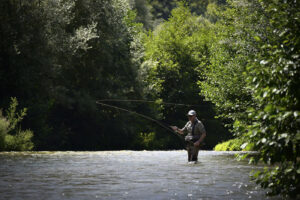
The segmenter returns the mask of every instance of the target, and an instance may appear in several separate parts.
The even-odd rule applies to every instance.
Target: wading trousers
[[[189,142],[187,145],[186,149],[187,149],[188,155],[188,159],[189,163],[191,161],[198,161],[198,158],[199,146],[197,147],[195,147],[193,142]]]

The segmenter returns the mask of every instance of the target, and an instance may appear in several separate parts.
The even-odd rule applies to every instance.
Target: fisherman
[[[190,162],[197,162],[198,160],[198,154],[201,142],[203,141],[206,136],[206,131],[204,126],[201,121],[197,119],[196,115],[196,111],[192,110],[190,110],[187,115],[189,119],[189,120],[186,124],[182,129],[180,129],[176,126],[171,126],[172,129],[180,134],[188,134],[185,136],[185,140],[187,144],[188,160]]]

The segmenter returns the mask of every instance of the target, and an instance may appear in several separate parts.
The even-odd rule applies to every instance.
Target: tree
[[[193,16],[188,8],[182,4],[172,11],[172,16],[169,20],[157,27],[157,29],[149,34],[145,41],[145,55],[146,57],[143,68],[141,70],[145,75],[144,79],[149,88],[152,98],[159,99],[165,102],[173,102],[198,105],[200,107],[183,107],[165,106],[161,105],[160,109],[165,120],[173,123],[184,124],[186,120],[183,113],[186,113],[188,109],[192,109],[199,110],[199,116],[211,135],[206,138],[207,148],[212,148],[215,144],[217,140],[221,140],[229,137],[222,128],[219,122],[213,119],[214,113],[210,104],[203,101],[203,97],[199,96],[200,91],[196,82],[203,80],[199,74],[209,63],[208,59],[209,55],[207,44],[211,39],[211,26],[210,22],[200,17]]]
[[[216,5],[222,5],[226,4],[226,0],[200,0],[202,1],[196,0],[148,0],[151,6],[151,12],[155,20],[159,21],[157,22],[159,23],[164,20],[168,20],[169,17],[171,17],[171,13],[174,8],[176,8],[178,3],[185,3],[190,8],[191,12],[197,15],[203,15],[203,16],[207,13],[207,9],[209,6]],[[153,24],[156,25],[158,24]]]
[[[29,111],[26,118],[22,122],[23,127],[35,130],[40,133],[45,133],[49,132],[51,128],[47,122],[47,117],[51,104],[50,93],[49,88],[51,88],[54,71],[51,67],[51,57],[48,50],[46,38],[44,34],[44,29],[45,21],[38,1],[19,1],[6,0],[1,1],[0,12],[1,23],[0,28],[1,39],[0,44],[0,78],[1,82],[0,87],[0,104],[2,108],[7,106],[11,97],[17,97],[20,103],[21,107],[27,107]]]
[[[128,147],[133,136],[140,134],[137,129],[128,127],[128,121],[133,121],[125,115],[96,105],[96,100],[106,98],[140,98],[140,85],[137,79],[137,71],[141,57],[140,33],[142,29],[140,24],[135,23],[135,14],[130,9],[129,2],[119,0],[109,1],[105,0],[95,1],[48,0],[44,1],[17,1],[5,0],[1,5],[1,38],[7,38],[0,41],[1,49],[0,60],[1,64],[0,73],[1,80],[0,89],[1,100],[0,105],[6,105],[11,96],[16,96],[22,104],[28,107],[28,116],[22,123],[24,127],[29,127],[35,132],[34,141],[38,150],[65,149],[112,149]],[[113,126],[118,122],[119,126]]]
[[[152,7],[151,6],[147,0],[130,0],[130,5],[136,12],[136,16],[134,20],[139,23],[142,23],[145,29],[148,30],[153,28],[153,17],[150,11]]]
[[[54,66],[60,66],[57,70],[56,83],[53,88],[54,106],[54,116],[59,122],[55,122],[58,129],[63,131],[56,136],[63,137],[61,141],[68,143],[61,145],[69,148],[88,149],[107,148],[111,149],[118,148],[124,148],[128,145],[131,135],[136,133],[128,128],[127,119],[123,114],[100,107],[95,104],[97,99],[110,98],[124,98],[139,95],[139,84],[136,78],[137,65],[133,55],[138,44],[137,38],[139,34],[139,25],[133,22],[132,13],[128,3],[124,1],[104,1],[66,1],[55,4],[51,7],[63,17],[57,18],[51,16],[53,12],[49,11],[49,24],[57,24],[57,26],[49,26],[48,35],[53,36],[49,40],[53,45],[51,48],[55,57],[54,62]],[[64,19],[60,24],[55,21]],[[120,126],[113,126],[116,122]],[[54,143],[58,138],[53,139]]]
[[[223,118],[230,119],[234,132],[248,142],[244,143],[240,148],[245,148],[251,143],[253,150],[259,151],[258,155],[249,161],[254,162],[262,161],[267,165],[263,171],[259,171],[253,176],[262,187],[271,189],[270,195],[278,195],[296,197],[299,189],[299,111],[299,88],[295,85],[299,85],[299,40],[298,12],[299,2],[246,1],[229,1],[229,7],[221,15],[223,19],[217,25],[219,34],[216,41],[211,48],[211,63],[205,71],[205,81],[199,83],[203,93],[207,99],[213,102],[222,114]]]
[[[266,25],[267,35],[257,35],[255,37],[259,44],[259,52],[256,58],[248,65],[247,70],[249,74],[247,81],[257,105],[258,109],[249,108],[248,111],[254,122],[248,127],[250,139],[255,142],[255,149],[259,151],[260,155],[259,159],[269,164],[276,164],[275,169],[271,167],[266,167],[265,171],[258,172],[255,176],[256,180],[265,188],[271,188],[271,195],[280,194],[296,198],[299,193],[300,185],[300,170],[299,153],[300,147],[299,143],[300,129],[299,120],[300,122],[299,109],[300,91],[298,87],[300,83],[299,76],[300,71],[299,58],[300,54],[299,43],[299,10],[300,3],[296,1],[283,2],[263,1],[258,1],[264,12],[264,16],[269,20]]]

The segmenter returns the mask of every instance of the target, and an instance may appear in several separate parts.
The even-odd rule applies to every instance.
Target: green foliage
[[[151,6],[147,0],[131,0],[129,1],[132,8],[136,11],[137,15],[134,20],[135,21],[139,23],[142,23],[145,28],[146,29],[148,30],[153,28],[153,21],[152,16],[150,12],[151,8]]]
[[[168,19],[172,14],[172,10],[177,7],[177,5],[181,3],[185,3],[190,9],[192,13],[199,15],[205,15],[208,5],[212,4],[223,5],[226,3],[226,0],[200,0],[202,1],[196,0],[148,0],[151,6],[151,12],[154,18],[155,19],[159,21],[162,20],[168,20]]]
[[[145,38],[145,60],[140,70],[143,82],[147,86],[145,92],[153,99],[161,100],[164,102],[176,102],[186,104],[190,104],[199,105],[199,107],[192,107],[188,108],[163,105],[158,106],[162,119],[183,125],[187,119],[184,115],[188,109],[194,109],[198,111],[200,120],[202,120],[209,133],[208,138],[215,138],[214,140],[206,139],[207,149],[215,145],[216,141],[230,137],[218,121],[213,119],[214,112],[211,105],[203,100],[199,94],[200,92],[197,82],[202,80],[202,76],[199,76],[199,72],[203,70],[209,63],[208,59],[209,55],[207,44],[211,43],[212,25],[209,21],[201,17],[194,16],[184,4],[180,4],[177,8],[172,11],[172,15],[169,20],[163,23],[159,26]],[[179,145],[183,144],[175,142]]]
[[[6,112],[6,116],[2,116],[2,112],[0,109],[0,151],[22,151],[29,150],[33,149],[34,146],[32,140],[33,135],[32,131],[28,130],[22,131],[17,125],[21,122],[23,118],[26,114],[26,109],[20,110],[22,111],[16,112],[16,111],[18,104],[17,99],[15,98],[11,98],[11,103],[9,107]]]
[[[179,93],[183,93],[184,91],[197,93],[197,87],[195,87],[194,81],[189,81],[199,79],[194,72],[201,61],[202,57],[206,53],[205,44],[209,38],[207,37],[197,37],[197,33],[201,32],[204,35],[209,35],[209,22],[191,15],[190,11],[186,7],[180,6],[172,11],[172,16],[169,21],[164,23],[153,32],[151,32],[145,41],[146,53],[145,51],[146,61],[144,65],[145,69],[144,70],[149,72],[147,77],[150,87],[157,93],[162,93],[164,89],[167,93],[170,87],[179,86]],[[201,25],[194,22],[196,21],[202,21]],[[169,96],[170,99],[174,97]]]
[[[155,132],[152,132],[148,133],[140,133],[136,138],[135,136],[135,140],[133,143],[134,147],[140,150],[145,150],[145,149],[149,150],[162,149],[165,141],[159,141],[157,137]]]
[[[193,97],[193,103],[199,103],[198,98],[199,89],[195,83],[190,81],[199,79],[195,69],[201,60],[198,52],[194,56],[192,51],[198,51],[195,42],[202,47],[208,37],[201,38],[192,34],[193,30],[201,30],[205,36],[207,32],[205,27],[209,27],[209,21],[192,16],[189,12],[174,11],[174,18],[170,26],[171,30],[167,34],[173,34],[180,30],[175,23],[184,27],[183,32],[179,33],[173,41],[163,36],[169,44],[165,52],[163,63],[175,58],[174,67],[169,73],[164,63],[161,69],[166,77],[172,74],[171,78],[164,81],[159,71],[153,70],[153,76],[143,76],[144,71],[148,75],[152,73],[147,67],[141,69],[141,64],[151,60],[144,56],[145,48],[151,47],[151,43],[143,47],[144,29],[151,29],[154,25],[150,15],[151,5],[144,0],[101,0],[97,1],[71,0],[20,1],[2,0],[0,8],[0,28],[1,36],[6,39],[0,41],[0,97],[0,107],[7,106],[10,96],[16,96],[23,106],[29,109],[27,116],[22,122],[22,127],[33,130],[35,134],[33,139],[36,150],[88,150],[138,148],[131,144],[135,137],[139,137],[140,132],[155,132],[160,148],[182,148],[181,143],[171,134],[163,132],[160,128],[153,128],[152,124],[135,116],[100,106],[95,105],[96,99],[153,99],[178,102],[178,97],[184,93],[182,102]],[[176,119],[182,124],[182,118],[187,109],[171,107],[165,107],[161,104],[146,105],[129,103],[121,103],[117,105],[163,120],[167,119],[174,124]],[[213,114],[209,105],[199,101],[204,107],[203,118],[208,118],[207,123],[212,124],[209,119]],[[188,83],[187,87],[182,86],[177,94],[172,90],[176,85]],[[164,82],[162,86],[152,90],[152,85],[159,85],[160,81]],[[189,14],[185,19],[181,22],[181,14]],[[194,19],[202,22],[201,26],[196,25]],[[157,89],[166,91],[157,94]],[[172,48],[172,42],[179,47]],[[17,122],[12,122],[11,127],[15,126]],[[14,118],[21,120],[21,115]],[[185,72],[186,65],[189,72]],[[202,48],[199,53],[205,52]],[[184,21],[189,22],[185,26]],[[10,137],[6,140],[12,141]],[[181,80],[177,81],[178,76]]]
[[[6,112],[6,118],[9,123],[9,127],[8,125],[7,130],[8,132],[13,131],[15,130],[18,123],[22,121],[22,120],[26,114],[27,110],[26,108],[22,109],[19,113],[16,113],[17,105],[18,107],[18,102],[16,98],[11,98],[11,103],[9,107]]]
[[[280,194],[284,196],[296,197],[299,190],[300,175],[297,171],[299,167],[299,99],[300,95],[299,84],[299,59],[300,55],[299,48],[299,10],[299,2],[263,1],[245,1],[229,1],[230,7],[220,14],[221,19],[216,24],[216,38],[210,47],[211,63],[204,72],[205,82],[199,82],[203,95],[215,104],[222,118],[232,127],[232,131],[246,142],[242,145],[243,149],[251,147],[260,153],[250,162],[257,162],[262,161],[270,166],[264,171],[258,171],[253,178],[264,188],[271,188],[270,195]],[[232,145],[228,142],[220,146],[226,147]]]
[[[223,17],[218,21],[214,27],[215,33],[214,38],[214,42],[210,44],[210,64],[203,72],[205,79],[205,81],[198,82],[201,88],[201,94],[205,96],[205,98],[215,104],[220,117],[224,119],[227,126],[232,127],[234,120],[236,124],[247,123],[248,119],[246,111],[249,106],[253,105],[253,101],[251,96],[251,92],[246,86],[246,78],[247,74],[244,74],[249,57],[248,56],[253,49],[250,45],[251,39],[244,39],[251,37],[241,32],[234,32],[242,25],[235,19],[231,17],[238,14],[232,9],[227,9],[226,11],[216,14]],[[254,15],[251,10],[247,10],[239,14],[248,18]],[[261,27],[256,26],[246,28],[252,30],[258,29]],[[237,134],[237,129],[233,131]]]
[[[3,150],[5,147],[5,139],[8,131],[9,123],[7,119],[2,116],[2,110],[0,113],[1,118],[0,116],[0,150]]]
[[[163,19],[167,20],[169,17],[171,13],[172,9],[176,7],[176,1],[170,0],[169,1],[165,0],[148,0],[150,4],[152,7],[151,12],[155,19]]]
[[[142,140],[141,144],[146,148],[144,149],[151,149],[151,146],[153,146],[153,144],[155,137],[155,133],[153,132],[148,134],[146,133],[142,133],[141,132],[140,137]]]
[[[246,147],[248,148],[243,148],[242,144],[243,145],[246,141],[245,140],[245,138],[235,138],[218,144],[214,147],[215,152],[216,151],[252,151],[252,149],[253,145],[250,144]]]
[[[5,40],[1,40],[0,65],[0,76],[1,82],[0,86],[1,106],[6,105],[10,96],[17,96],[22,104],[29,109],[28,115],[23,124],[27,128],[31,128],[36,133],[34,139],[36,148],[40,150],[62,149],[105,149],[126,148],[132,137],[140,132],[143,125],[130,128],[127,121],[134,122],[134,117],[128,117],[127,113],[119,113],[114,110],[96,106],[96,99],[113,98],[119,98],[124,99],[128,98],[141,99],[141,93],[140,84],[137,78],[137,72],[143,55],[141,41],[143,26],[135,21],[136,14],[132,11],[128,1],[123,0],[77,1],[68,0],[24,1],[15,1],[5,0],[1,2],[0,13],[1,20],[0,31]],[[135,110],[136,105],[125,105]],[[109,139],[112,133],[116,140]],[[119,126],[114,126],[117,122]]]
[[[261,0],[260,4],[269,18],[267,29],[267,40],[258,40],[260,51],[257,56],[257,59],[248,65],[247,70],[249,76],[247,79],[249,87],[257,104],[258,109],[248,109],[248,115],[254,118],[253,123],[248,127],[250,132],[249,136],[252,141],[256,141],[255,149],[262,153],[259,159],[271,164],[280,163],[278,168],[269,170],[256,177],[257,182],[261,183],[262,187],[270,187],[272,190],[271,194],[283,194],[295,197],[300,188],[300,174],[296,172],[300,168],[299,157],[300,146],[298,137],[300,130],[299,102],[300,98],[299,79],[300,71],[299,64],[300,51],[298,34],[300,30],[298,25],[299,21],[299,2],[287,2],[283,3],[268,1],[262,2]]]
[[[16,135],[12,135],[8,134],[5,136],[5,145],[4,150],[9,151],[23,151],[32,150],[34,146],[34,145],[31,140],[32,140],[33,134],[30,130],[25,130],[27,131],[19,131]]]

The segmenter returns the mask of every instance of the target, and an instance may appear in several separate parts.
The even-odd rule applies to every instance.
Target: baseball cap
[[[196,111],[192,110],[190,110],[187,115],[190,116],[196,115]]]

